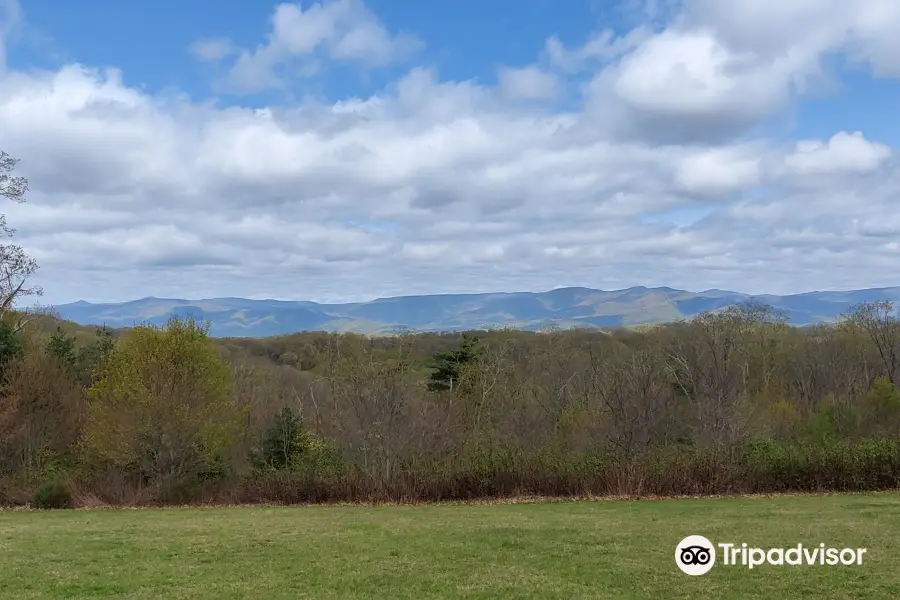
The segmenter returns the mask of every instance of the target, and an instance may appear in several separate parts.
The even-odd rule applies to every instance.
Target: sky
[[[39,262],[44,303],[124,301],[148,296],[189,298],[234,297],[350,302],[397,295],[506,291],[541,291],[569,285],[613,290],[639,285],[779,294],[898,285],[900,258],[900,118],[900,3],[895,0],[621,0],[492,0],[326,0],[282,3],[238,0],[0,1],[0,149],[21,160],[15,172],[29,179],[28,202],[0,207],[24,249]]]

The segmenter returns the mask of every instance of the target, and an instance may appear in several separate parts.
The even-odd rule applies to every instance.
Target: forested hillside
[[[887,303],[859,305],[840,325],[801,329],[790,327],[766,306],[749,305],[703,315],[686,322],[637,331],[536,333],[504,331],[371,337],[349,334],[302,334],[262,340],[212,339],[191,320],[172,320],[166,327],[144,326],[121,331],[76,332],[78,339],[61,329],[48,335],[47,322],[5,334],[0,442],[6,504],[33,501],[34,487],[51,482],[75,494],[75,502],[132,503],[214,500],[233,502],[464,498],[519,494],[684,494],[782,490],[873,489],[896,486],[900,472],[900,391],[900,325]]]

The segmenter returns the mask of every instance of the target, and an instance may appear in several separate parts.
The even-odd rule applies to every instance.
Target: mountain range
[[[553,328],[605,328],[671,322],[733,305],[754,301],[764,303],[784,313],[792,324],[800,326],[833,321],[857,303],[885,300],[900,304],[900,287],[839,291],[820,291],[789,295],[752,295],[714,289],[696,293],[667,287],[641,287],[609,291],[577,287],[566,287],[543,292],[527,292],[427,295],[381,298],[366,302],[339,304],[326,304],[307,301],[258,300],[237,298],[218,298],[201,300],[169,299],[150,297],[122,303],[90,303],[82,301],[55,306],[54,310],[62,318],[83,325],[106,325],[112,327],[127,327],[143,323],[162,324],[172,317],[191,317],[209,323],[211,336],[219,337],[268,337],[303,331],[353,332],[375,334],[390,334],[402,331],[456,331],[505,327],[535,331]]]

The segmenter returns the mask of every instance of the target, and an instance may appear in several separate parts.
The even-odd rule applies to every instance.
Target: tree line
[[[637,330],[529,332],[511,330],[374,337],[351,334],[305,333],[259,340],[212,339],[205,325],[186,318],[121,330],[102,328],[90,333],[13,306],[18,299],[40,291],[25,284],[36,268],[19,249],[0,256],[18,256],[2,289],[0,320],[0,503],[52,506],[220,502],[426,501],[519,495],[664,495],[897,488],[900,472],[900,322],[890,302],[861,303],[837,323],[797,329],[768,305],[748,304],[707,313],[682,322]],[[28,186],[10,175],[14,163],[0,161],[0,192],[19,199]]]

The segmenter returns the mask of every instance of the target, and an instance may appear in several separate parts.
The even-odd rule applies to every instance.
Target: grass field
[[[900,598],[900,494],[762,497],[758,498],[696,499],[371,507],[349,506],[278,508],[196,508],[54,511],[0,511],[0,598],[19,599],[53,598],[216,599],[239,598],[289,599],[560,598],[778,598]],[[729,541],[765,547],[804,546],[867,547],[862,566],[764,566],[755,568],[716,566],[706,575],[690,578],[674,564],[675,545],[688,534],[701,534],[715,543]]]

